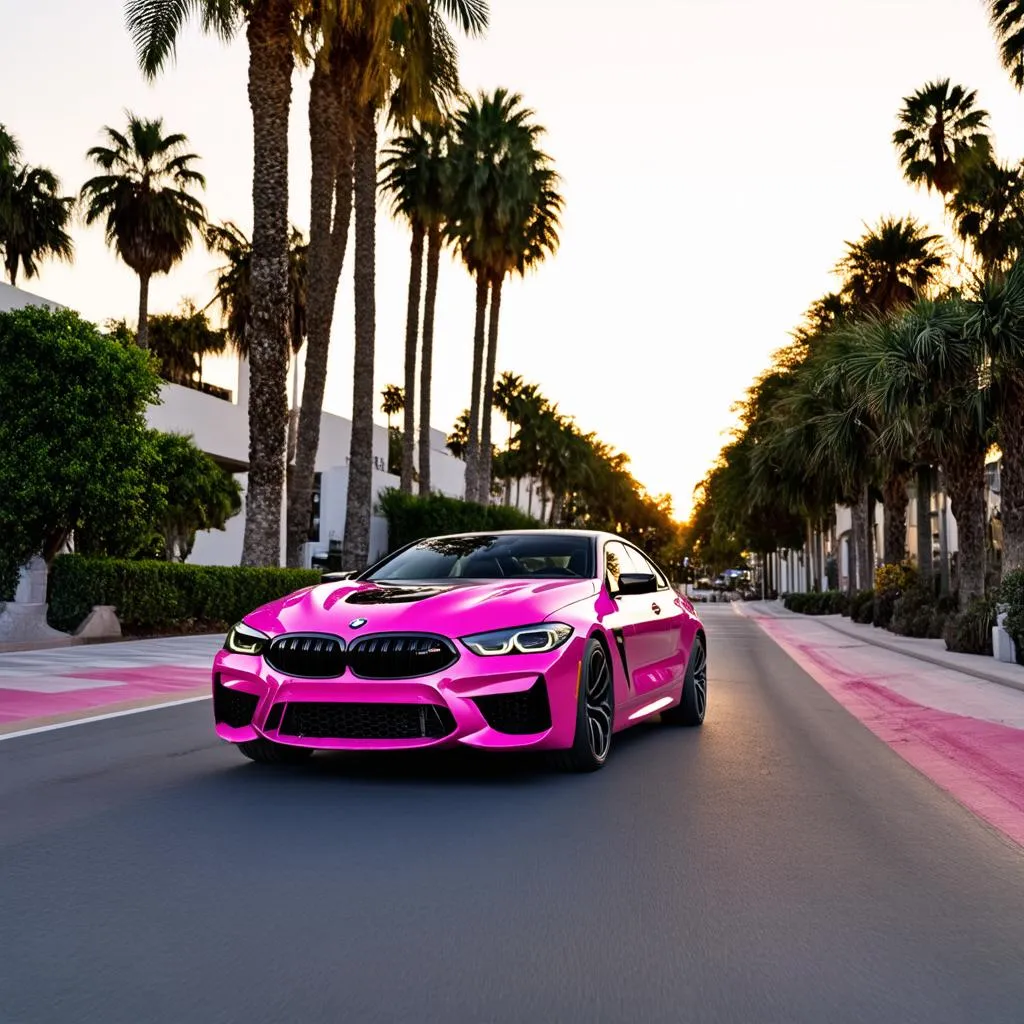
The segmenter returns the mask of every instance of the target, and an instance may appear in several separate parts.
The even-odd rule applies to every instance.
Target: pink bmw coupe
[[[213,667],[213,705],[217,734],[256,762],[296,762],[319,750],[401,749],[452,746],[556,751],[567,769],[592,772],[606,763],[615,733],[660,712],[663,721],[686,726],[702,725],[707,703],[706,635],[691,603],[675,591],[664,572],[640,550],[615,535],[594,532],[539,530],[447,536],[417,541],[350,579],[341,575],[257,609],[231,629]]]

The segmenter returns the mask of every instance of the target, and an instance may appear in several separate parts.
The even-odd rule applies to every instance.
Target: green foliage
[[[943,633],[947,649],[955,652],[993,656],[992,631],[996,623],[996,602],[991,598],[973,599],[963,612],[949,616],[945,623]]]
[[[314,570],[185,565],[162,562],[89,558],[78,554],[58,557],[51,568],[49,584],[49,621],[55,628],[73,631],[97,604],[114,605],[126,632],[133,635],[200,630],[221,631],[257,607],[298,590],[319,583],[322,575]]]
[[[1016,645],[1018,653],[1018,661],[1024,652],[1024,569],[1016,569],[1004,574],[998,595],[999,602],[1007,606],[1007,616],[1004,625]]]
[[[874,592],[870,590],[857,591],[850,597],[848,610],[842,614],[848,614],[852,621],[862,623],[873,622],[873,610]]]
[[[485,506],[435,494],[427,497],[406,494],[397,489],[389,489],[380,495],[379,508],[388,521],[389,547],[393,550],[421,538],[439,535],[494,530],[536,529],[542,526],[539,522],[513,508],[499,505]]]
[[[116,522],[127,531],[144,525],[152,455],[144,414],[146,405],[157,398],[158,380],[145,353],[108,337],[73,312],[32,307],[0,314],[0,584],[0,600],[12,596],[19,567],[40,550],[49,561],[76,527],[87,522]]]
[[[892,619],[889,628],[895,634],[909,637],[938,639],[943,637],[947,618],[956,610],[957,604],[955,597],[937,599],[932,591],[920,585],[916,585],[907,589],[894,603]]]
[[[845,613],[849,606],[848,596],[843,591],[831,590],[822,592],[792,593],[784,596],[784,606],[791,611],[808,615],[831,615]]]
[[[876,627],[889,628],[894,614],[896,601],[907,590],[916,585],[917,579],[916,567],[908,561],[895,564],[888,564],[877,567],[875,573],[875,585],[872,622]]]

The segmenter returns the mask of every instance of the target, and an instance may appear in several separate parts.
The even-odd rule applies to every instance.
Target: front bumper
[[[361,679],[347,672],[336,679],[300,679],[281,674],[259,657],[219,651],[213,669],[215,732],[226,741],[240,743],[263,737],[276,743],[317,749],[375,750],[462,746],[496,749],[565,749],[573,744],[577,711],[577,689],[585,639],[575,635],[565,646],[546,654],[481,657],[463,650],[457,663],[434,675],[392,680]]]

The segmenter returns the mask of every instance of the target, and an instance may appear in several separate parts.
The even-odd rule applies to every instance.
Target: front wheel
[[[253,740],[237,744],[239,751],[246,757],[255,762],[265,764],[288,764],[293,765],[305,762],[313,753],[312,748],[289,746],[273,742],[263,737],[259,737]]]
[[[577,710],[575,734],[572,747],[562,753],[560,763],[565,770],[575,772],[592,772],[602,767],[608,758],[612,740],[614,713],[614,699],[611,666],[604,648],[598,640],[592,638],[587,642],[581,667],[577,699]]]
[[[679,705],[662,712],[662,721],[671,725],[700,726],[704,720],[707,702],[707,661],[706,648],[703,638],[699,636],[695,638],[683,686],[682,698]]]

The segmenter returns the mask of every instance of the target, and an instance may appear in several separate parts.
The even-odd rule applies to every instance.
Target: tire
[[[678,705],[662,712],[662,721],[667,724],[690,727],[701,726],[705,717],[707,701],[707,662],[706,645],[704,639],[698,635],[694,642],[683,686],[682,698]]]
[[[275,743],[261,736],[253,740],[237,744],[238,750],[247,758],[257,763],[278,765],[283,764],[296,765],[304,762],[314,753],[311,748],[288,746],[281,744]]]
[[[591,638],[587,643],[583,658],[578,692],[576,721],[573,746],[559,754],[558,761],[562,770],[579,773],[596,771],[606,763],[610,752],[614,722],[614,695],[612,667],[606,651],[598,640]]]

